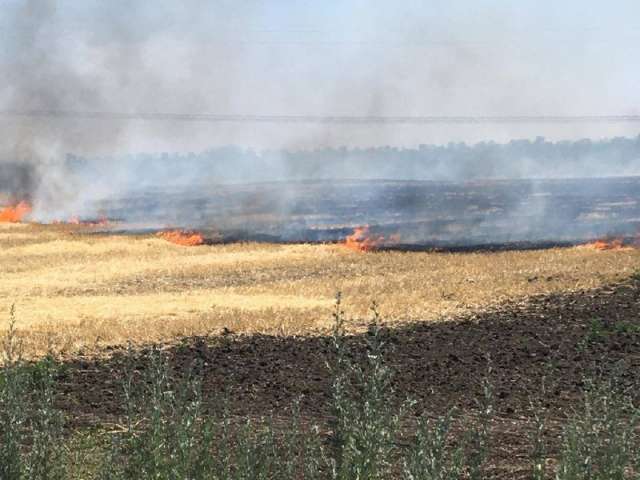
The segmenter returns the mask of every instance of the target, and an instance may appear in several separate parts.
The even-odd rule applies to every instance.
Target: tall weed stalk
[[[55,480],[65,478],[66,469],[62,439],[63,416],[55,407],[54,389],[58,366],[51,355],[35,363],[26,362],[22,355],[22,345],[16,330],[15,306],[10,307],[9,327],[2,343],[2,370],[0,374],[0,477],[4,480]]]
[[[637,429],[640,425],[640,409],[633,404],[627,395],[616,387],[614,380],[588,381],[582,409],[574,414],[565,427],[562,439],[562,448],[558,470],[556,476],[557,480],[624,480],[629,478],[640,479],[640,440]]]
[[[378,312],[374,304],[372,308],[373,317],[369,328],[366,343],[366,357],[363,366],[353,360],[354,353],[350,351],[345,341],[344,322],[344,314],[341,308],[341,299],[338,294],[334,315],[334,325],[333,342],[335,353],[335,360],[330,366],[333,379],[332,387],[331,456],[331,466],[332,478],[339,480],[374,480],[390,478],[392,465],[397,453],[396,439],[399,432],[400,420],[404,416],[405,406],[398,407],[392,383],[393,376],[392,369],[384,362],[383,351],[385,346]]]

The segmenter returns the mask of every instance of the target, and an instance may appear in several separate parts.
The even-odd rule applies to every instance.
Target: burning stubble
[[[22,201],[14,206],[8,206],[0,210],[0,223],[18,223],[25,219],[31,211],[31,205],[25,201]]]
[[[173,244],[153,235],[140,236],[87,234],[74,225],[43,226],[18,224],[0,224],[0,297],[15,301],[20,328],[30,332],[31,352],[45,352],[53,339],[57,346],[71,352],[107,344],[159,341],[183,335],[206,334],[227,328],[236,332],[309,335],[327,332],[331,327],[330,320],[336,291],[342,291],[351,329],[357,331],[366,328],[370,301],[377,300],[385,319],[392,324],[419,321],[437,321],[484,309],[502,302],[525,302],[532,295],[585,290],[626,278],[640,266],[640,251],[635,249],[596,250],[589,247],[491,253],[355,252],[340,245],[284,245],[241,243],[187,247]],[[5,312],[10,303],[0,305],[0,317]]]
[[[417,44],[423,16],[409,14],[402,24],[410,45],[386,47],[383,42],[318,39],[312,47],[237,37],[263,19],[264,6],[230,6],[212,21],[198,1],[179,8],[110,2],[78,5],[71,12],[52,0],[30,0],[9,5],[2,12],[3,50],[0,54],[0,124],[3,134],[0,146],[0,297],[16,302],[22,327],[40,335],[32,350],[42,352],[52,336],[69,349],[130,340],[142,342],[230,327],[234,331],[307,334],[325,332],[335,291],[343,291],[355,329],[362,328],[370,302],[375,299],[391,322],[438,320],[543,293],[591,288],[629,275],[638,265],[638,250],[604,240],[585,247],[542,251],[459,254],[379,251],[394,246],[447,247],[554,240],[569,242],[638,234],[640,179],[566,180],[579,175],[589,177],[638,173],[635,139],[615,139],[601,144],[510,140],[547,134],[555,138],[638,133],[631,127],[600,124],[590,130],[573,125],[500,125],[492,129],[482,126],[315,123],[177,122],[134,119],[164,112],[296,117],[449,115],[521,113],[561,105],[565,113],[586,103],[548,87],[549,98],[524,97],[519,79],[524,73],[549,71],[529,61],[504,70],[484,47],[436,42],[423,50]],[[390,19],[350,8],[344,16],[354,21],[366,15],[374,33]],[[488,97],[482,82],[468,82],[479,73],[501,93]],[[496,138],[508,143],[426,145]],[[616,164],[602,161],[603,144],[615,154]],[[563,176],[563,180],[520,180],[532,173],[539,177]],[[58,225],[17,224],[26,220]],[[572,153],[584,151],[578,163]]]
[[[185,231],[174,230],[168,231],[159,232],[158,236],[170,242],[178,245],[187,246],[197,246],[205,244],[205,240],[201,233],[190,231]]]

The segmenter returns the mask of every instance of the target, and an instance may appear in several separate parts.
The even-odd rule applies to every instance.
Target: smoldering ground
[[[441,18],[435,10],[412,4],[396,7],[354,1],[317,6],[255,2],[156,2],[149,4],[122,2],[8,1],[0,16],[4,49],[0,53],[0,109],[4,112],[152,112],[307,115],[480,115],[633,113],[625,83],[631,72],[622,57],[629,39],[608,56],[585,47],[582,57],[564,55],[581,44],[557,42],[564,28],[544,31],[544,35],[522,36],[522,11],[474,8],[467,11],[454,8]],[[208,123],[134,121],[116,116],[98,118],[6,115],[1,117],[0,154],[5,171],[18,163],[27,176],[3,174],[3,188],[13,196],[28,196],[34,205],[33,219],[44,221],[109,213],[110,205],[141,197],[151,200],[143,211],[116,209],[125,220],[166,217],[165,223],[202,224],[216,220],[199,211],[203,200],[166,202],[171,192],[188,191],[205,200],[224,184],[281,180],[277,196],[256,193],[225,211],[253,214],[248,206],[262,200],[261,213],[286,219],[299,210],[309,211],[288,180],[344,178],[462,181],[471,178],[519,178],[528,172],[556,172],[524,155],[496,165],[480,155],[471,169],[444,156],[435,167],[427,162],[417,170],[397,161],[382,169],[342,156],[332,163],[292,156],[286,152],[341,146],[415,146],[453,141],[545,136],[552,138],[607,137],[636,134],[633,124],[456,126]],[[253,163],[230,152],[226,159],[192,168],[177,155],[162,163],[158,154],[136,162],[129,155],[138,152],[189,152],[229,144],[272,150]],[[581,177],[619,174],[618,167],[583,161],[572,173]],[[376,221],[347,203],[348,218],[370,223]],[[67,153],[92,159],[89,167],[68,161]],[[375,188],[364,188],[370,206],[379,204]],[[538,201],[536,210],[541,223],[549,209]],[[540,8],[542,16],[554,17],[554,10]],[[605,34],[589,31],[596,42]]]

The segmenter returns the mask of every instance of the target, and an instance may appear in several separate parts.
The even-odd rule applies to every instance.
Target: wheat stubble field
[[[273,244],[243,243],[182,247],[151,235],[113,235],[97,233],[86,227],[25,224],[0,224],[0,317],[6,319],[13,304],[18,330],[27,333],[26,348],[33,354],[52,349],[69,353],[98,350],[107,345],[172,341],[176,337],[211,334],[225,331],[282,335],[324,334],[331,328],[331,316],[336,292],[342,293],[350,328],[356,331],[366,326],[369,308],[374,300],[385,322],[394,325],[445,320],[509,302],[526,302],[530,296],[593,289],[625,279],[640,267],[640,250],[630,249],[603,251],[582,247],[524,251],[456,253],[420,252],[354,252],[338,244]]]
[[[16,339],[27,362],[19,366],[30,386],[46,371],[50,380],[48,408],[61,412],[65,427],[54,433],[62,442],[57,454],[72,478],[99,478],[96,472],[111,471],[110,449],[123,439],[139,450],[141,459],[153,456],[142,443],[146,431],[159,432],[149,418],[162,423],[163,452],[171,452],[181,425],[215,425],[219,416],[249,436],[226,458],[239,469],[241,455],[258,455],[264,447],[265,430],[275,439],[293,428],[291,419],[300,414],[308,436],[319,448],[290,458],[288,445],[278,455],[308,464],[313,457],[329,461],[322,451],[334,437],[332,424],[339,401],[336,384],[356,374],[349,391],[354,438],[372,431],[379,419],[390,429],[396,412],[402,411],[403,424],[392,433],[403,441],[393,455],[410,455],[418,420],[457,412],[447,445],[465,444],[462,468],[470,471],[474,452],[481,452],[482,478],[531,479],[532,466],[546,464],[550,473],[570,456],[566,426],[580,418],[586,378],[613,378],[637,397],[640,350],[637,310],[640,303],[640,249],[611,242],[603,251],[596,244],[535,250],[449,252],[355,251],[342,244],[295,244],[237,243],[191,246],[176,245],[156,235],[113,234],[91,225],[45,225],[0,223],[0,316],[6,360],[10,338]],[[346,332],[337,348],[333,334],[336,292],[341,292]],[[191,433],[195,444],[208,437],[197,458],[209,458],[220,445],[197,429]],[[372,331],[382,335],[385,357],[370,356]],[[354,370],[332,371],[342,351],[350,356]],[[477,450],[468,435],[482,428],[487,450]],[[139,478],[130,450],[116,450],[133,472],[129,478]],[[360,394],[380,381],[384,388],[360,405]],[[375,301],[384,329],[372,330],[371,304]],[[482,421],[482,399],[491,398],[491,416]],[[371,402],[378,406],[367,422],[359,423]],[[616,410],[615,425],[626,424],[626,410]],[[610,397],[604,396],[602,419],[608,421]],[[183,415],[187,408],[197,408],[197,422]],[[243,478],[284,478],[270,462],[271,476]],[[156,419],[144,409],[159,407],[164,413]],[[607,443],[619,437],[617,431],[602,433]],[[401,410],[398,401],[412,399],[410,410]],[[322,478],[330,467],[324,464],[315,478]],[[401,465],[396,457],[390,467],[396,474]],[[150,391],[162,392],[155,404]],[[129,397],[138,402],[131,414]],[[588,415],[582,428],[591,429]],[[13,320],[17,330],[7,330]]]

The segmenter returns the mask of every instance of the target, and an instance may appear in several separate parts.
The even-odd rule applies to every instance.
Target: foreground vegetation
[[[89,430],[73,430],[55,404],[55,383],[62,367],[50,355],[34,363],[22,360],[20,342],[12,325],[4,341],[4,366],[0,380],[0,478],[9,480],[32,479],[286,479],[376,479],[399,478],[410,480],[485,479],[495,475],[489,460],[496,446],[492,433],[495,402],[491,381],[491,361],[487,360],[487,377],[482,380],[482,392],[474,416],[461,416],[454,409],[441,416],[431,416],[427,407],[418,419],[412,417],[413,402],[401,399],[392,386],[393,370],[385,363],[386,335],[375,310],[368,331],[365,357],[354,355],[345,342],[344,316],[339,301],[334,314],[333,346],[335,354],[327,365],[332,377],[331,414],[326,422],[314,425],[302,418],[293,404],[286,423],[277,418],[234,418],[226,407],[233,398],[222,398],[213,406],[203,400],[197,364],[187,376],[176,376],[160,348],[153,351],[148,367],[141,373],[129,368],[120,388],[124,414],[117,422]],[[558,456],[549,458],[546,436],[547,421],[543,404],[535,406],[536,415],[531,430],[528,478],[567,480],[640,479],[640,438],[637,431],[640,411],[612,378],[586,381],[582,406],[564,418]]]

